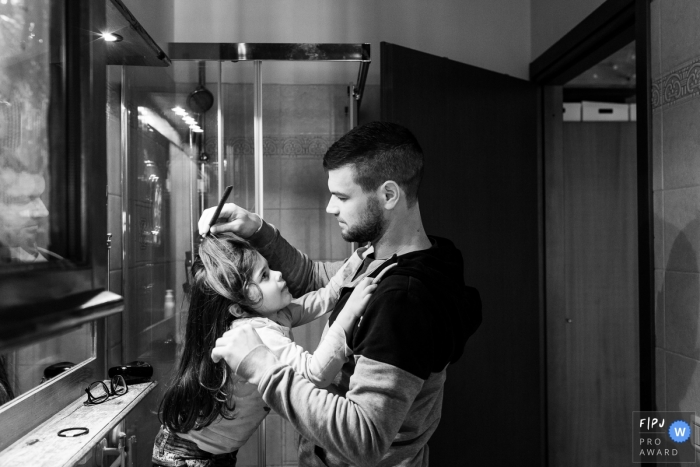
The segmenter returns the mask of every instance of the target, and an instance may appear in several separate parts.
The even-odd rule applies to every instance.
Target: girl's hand
[[[346,315],[352,319],[357,319],[363,315],[371,295],[376,290],[377,285],[373,283],[373,278],[366,277],[359,282],[354,289],[350,297],[340,313]]]
[[[360,317],[364,314],[367,304],[372,294],[376,290],[377,285],[388,271],[398,264],[394,263],[384,268],[376,278],[366,277],[358,283],[340,314],[347,313],[351,318],[356,319]]]

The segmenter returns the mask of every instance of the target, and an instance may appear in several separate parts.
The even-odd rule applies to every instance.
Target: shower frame
[[[218,62],[217,84],[218,88],[217,108],[217,146],[220,159],[224,152],[223,130],[224,126],[222,82],[222,62],[233,62],[250,61],[254,62],[254,129],[255,211],[263,218],[263,171],[262,66],[263,61],[338,62],[359,62],[357,81],[350,84],[349,101],[350,129],[356,125],[370,62],[370,43],[348,44],[325,43],[169,43],[170,59],[174,61],[203,61]],[[219,162],[217,178],[217,198],[221,197],[223,190],[224,166]]]
[[[349,84],[349,104],[350,130],[356,126],[370,62],[370,43],[343,44],[335,43],[169,43],[170,60],[175,61],[203,61],[218,62],[217,77],[217,150],[218,154],[217,191],[217,198],[221,198],[224,188],[224,166],[223,162],[224,148],[224,111],[222,69],[222,62],[229,61],[233,62],[254,61],[254,175],[255,212],[264,219],[263,180],[263,138],[262,99],[262,61],[329,62],[359,62],[357,81]],[[258,432],[258,466],[266,466],[266,425],[263,419]]]

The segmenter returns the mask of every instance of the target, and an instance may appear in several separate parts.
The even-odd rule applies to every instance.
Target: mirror
[[[0,55],[0,267],[31,263],[40,263],[62,259],[60,255],[49,251],[49,218],[51,206],[50,198],[49,117],[51,105],[57,105],[52,100],[52,86],[56,80],[50,59],[51,51],[58,45],[49,42],[52,29],[48,0],[21,5],[15,2],[0,4],[0,41],[3,45]]]
[[[66,251],[64,240],[65,225],[62,221],[66,211],[60,200],[60,193],[52,183],[52,168],[64,163],[65,151],[54,151],[60,126],[61,111],[64,107],[62,86],[64,65],[60,51],[65,47],[61,36],[64,11],[58,1],[39,0],[28,2],[0,2],[0,135],[0,270],[9,274],[16,269],[43,269],[64,261],[60,252]],[[20,397],[71,366],[94,356],[94,331],[91,323],[64,334],[0,354],[0,404]]]
[[[62,374],[76,364],[80,363],[94,356],[94,327],[92,323],[87,323],[79,328],[58,336],[25,346],[0,356],[0,405],[6,403],[30,392],[49,380]]]

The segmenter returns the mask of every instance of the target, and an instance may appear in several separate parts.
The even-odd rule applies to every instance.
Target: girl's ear
[[[238,318],[248,317],[249,315],[237,304],[231,304],[229,307],[229,313],[234,316]]]
[[[247,299],[254,303],[256,303],[261,299],[260,294],[260,289],[255,285],[247,284],[249,285],[246,285],[244,293],[245,293]]]

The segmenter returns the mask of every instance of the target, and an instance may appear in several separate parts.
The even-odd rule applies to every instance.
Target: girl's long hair
[[[159,409],[159,419],[170,431],[184,433],[193,429],[200,429],[209,425],[220,416],[229,419],[233,418],[234,405],[232,397],[233,383],[231,372],[223,359],[216,365],[212,360],[210,354],[215,345],[215,341],[227,331],[236,317],[232,312],[242,310],[254,315],[253,307],[257,302],[250,299],[249,295],[257,296],[258,300],[262,298],[260,294],[246,294],[247,287],[258,287],[251,279],[258,256],[255,250],[244,240],[231,233],[204,236],[199,247],[199,253],[192,266],[192,285],[190,289],[190,301],[183,352],[176,375],[165,393]]]

